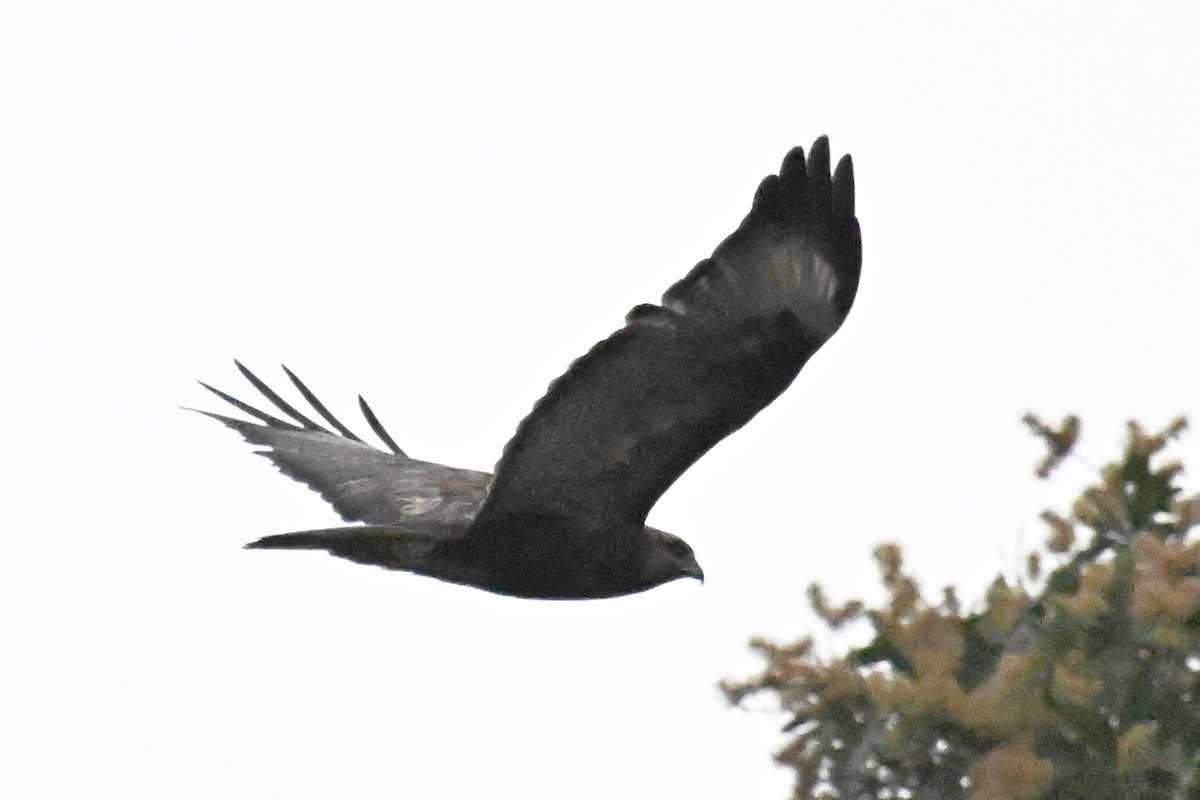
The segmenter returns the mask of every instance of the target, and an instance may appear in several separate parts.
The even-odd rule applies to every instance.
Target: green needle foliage
[[[1153,436],[1132,422],[1122,457],[1100,469],[1098,482],[1084,490],[1067,516],[1050,511],[1041,514],[1051,532],[1044,548],[1029,554],[1025,579],[1014,583],[997,576],[978,611],[963,613],[953,587],[928,600],[904,569],[900,548],[888,543],[875,551],[889,599],[881,608],[869,608],[858,600],[833,608],[818,585],[810,588],[812,607],[830,628],[864,617],[874,631],[870,642],[828,662],[814,655],[811,638],[785,645],[759,640],[751,643],[768,662],[764,673],[747,681],[722,684],[732,704],[759,692],[772,695],[793,718],[785,729],[792,737],[775,758],[796,771],[795,799],[832,798],[894,800],[1099,800],[1200,799],[1200,543],[1188,534],[1200,521],[1200,495],[1181,499],[1179,463],[1163,461],[1162,450],[1187,424],[1181,418]],[[1073,417],[1054,430],[1031,415],[1024,420],[1050,449],[1037,471],[1044,478],[1069,454],[1080,429]],[[1057,565],[1045,575],[1043,562]]]

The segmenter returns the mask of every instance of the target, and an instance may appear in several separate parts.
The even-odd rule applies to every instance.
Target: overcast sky
[[[5,542],[0,568],[0,795],[17,798],[785,798],[792,777],[770,763],[783,717],[727,709],[715,683],[759,668],[744,644],[755,633],[793,639],[812,629],[804,589],[820,579],[836,599],[874,586],[873,545],[895,539],[931,591],[952,580],[969,599],[1043,536],[1036,512],[1073,494],[1119,445],[1127,417],[1158,425],[1197,408],[1199,123],[1200,12],[1177,2],[1115,15],[1096,3],[503,2],[9,2],[0,7],[0,346],[4,376]],[[689,540],[708,576],[613,601],[524,602],[306,553],[243,552],[241,544],[265,534],[336,523],[320,498],[277,474],[231,432],[179,406],[219,407],[192,378],[246,395],[233,356],[276,383],[286,362],[344,418],[362,391],[406,450],[418,457],[485,470],[546,385],[639,302],[653,301],[741,221],[757,184],[793,146],[829,133],[834,154],[853,153],[866,258],[853,314],[783,398],[685,474],[648,520]],[[1041,449],[1017,423],[1024,411],[1084,416],[1083,454],[1047,486],[1030,474]],[[1200,464],[1195,432],[1172,452]]]

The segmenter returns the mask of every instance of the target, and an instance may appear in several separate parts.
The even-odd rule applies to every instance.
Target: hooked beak
[[[697,563],[684,571],[685,576],[697,579],[703,584],[705,579],[705,576],[703,571]]]

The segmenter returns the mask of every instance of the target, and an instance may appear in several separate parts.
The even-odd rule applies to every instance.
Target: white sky
[[[1035,513],[1082,486],[1089,472],[1075,461],[1048,487],[1030,475],[1040,449],[1017,424],[1023,411],[1085,416],[1084,456],[1095,464],[1114,453],[1130,416],[1158,426],[1180,412],[1198,413],[1196,199],[1200,12],[1179,2],[1113,14],[1097,3],[883,4],[568,2],[9,2],[0,7],[0,341],[5,391],[5,546],[0,568],[0,796],[18,798],[785,798],[791,777],[770,763],[782,717],[728,710],[714,684],[758,669],[744,642],[755,633],[791,639],[811,628],[803,592],[816,579],[841,598],[874,584],[873,544],[897,539],[931,590],[954,580],[970,598],[1044,534]],[[513,600],[309,554],[242,552],[247,539],[337,522],[318,497],[275,473],[231,432],[178,406],[218,407],[191,379],[250,395],[229,361],[235,355],[276,384],[287,362],[344,418],[361,390],[410,454],[486,470],[545,385],[638,303],[654,300],[740,222],[760,178],[775,170],[787,149],[824,133],[855,159],[866,263],[853,315],[782,399],[692,469],[656,506],[649,522],[688,538],[709,576],[621,600],[564,604]],[[1200,463],[1196,433],[1174,453]]]

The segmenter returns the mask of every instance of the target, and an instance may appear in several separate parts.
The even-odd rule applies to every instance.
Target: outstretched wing
[[[286,421],[261,411],[209,385],[201,385],[245,413],[261,421],[257,423],[204,411],[198,412],[214,418],[241,434],[248,442],[264,447],[256,452],[268,458],[281,472],[318,492],[345,520],[385,526],[410,521],[442,522],[466,526],[481,507],[491,478],[489,474],[411,459],[398,447],[361,396],[358,400],[365,419],[391,452],[385,452],[369,445],[343,425],[289,369],[282,368],[307,402],[337,433],[328,430],[294,408],[239,362],[234,362],[249,382],[292,421]]]
[[[569,518],[594,530],[627,530],[642,523],[659,496],[699,457],[754,416],[787,388],[804,364],[839,327],[851,308],[859,278],[862,245],[855,210],[851,157],[844,156],[831,179],[827,138],[815,142],[806,164],[801,147],[787,154],[779,174],[762,181],[750,212],[738,229],[664,295],[661,306],[641,305],[630,312],[623,327],[570,366],[524,420],[502,455],[479,521],[534,516]]]

